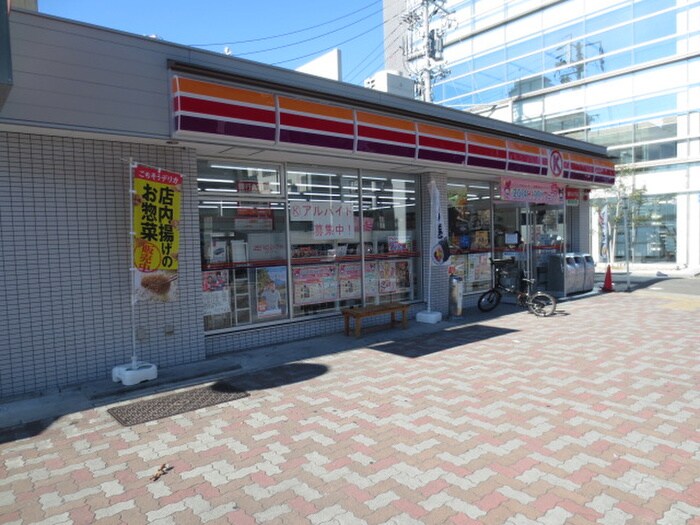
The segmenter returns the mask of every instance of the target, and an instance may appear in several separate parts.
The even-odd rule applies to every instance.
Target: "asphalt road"
[[[631,292],[644,289],[653,292],[668,293],[690,295],[700,295],[700,278],[685,277],[672,277],[648,275],[638,275],[632,274],[629,279],[630,289]],[[626,292],[628,280],[626,274],[613,274],[613,278],[614,288],[616,292]],[[596,275],[596,283],[603,283],[604,279],[604,274]]]

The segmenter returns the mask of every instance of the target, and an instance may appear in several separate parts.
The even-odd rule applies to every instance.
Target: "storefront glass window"
[[[342,307],[360,303],[362,298],[360,263],[361,255],[359,222],[360,218],[358,180],[358,173],[321,169],[310,169],[292,168],[287,173],[287,186],[289,198],[289,217],[292,260],[292,303],[295,317],[335,311]]]
[[[363,230],[365,269],[365,296],[368,303],[416,300],[420,298],[418,292],[420,280],[418,244],[419,239],[417,205],[417,179],[411,175],[391,176],[381,173],[363,172],[362,185]]]
[[[491,189],[489,183],[482,183],[454,180],[449,180],[447,190],[449,202],[448,207],[448,227],[452,257],[450,263],[454,268],[454,273],[463,278],[465,293],[488,289],[490,284],[491,272],[489,259],[491,255],[492,243],[491,237],[492,227]]]
[[[614,199],[599,199],[591,203],[598,211],[598,217],[602,222],[603,210],[606,209],[610,212],[608,216],[608,228],[612,241],[610,246],[606,246],[603,239],[599,237],[601,258],[605,259],[603,253],[613,253],[617,262],[626,260],[625,252],[627,248],[630,263],[641,263],[676,262],[677,252],[677,205],[675,195],[646,195],[640,193],[632,195],[629,201],[627,228],[629,239],[626,243],[622,206],[618,206]],[[613,216],[613,210],[618,211],[619,215]]]
[[[282,169],[272,166],[239,166],[234,163],[201,160],[198,164],[199,213],[202,254],[202,285],[205,330],[216,331],[336,312],[347,306],[419,299],[417,180],[412,176],[394,176],[366,171],[360,178],[358,171],[291,166],[284,179]]]
[[[205,330],[218,330],[289,318],[288,303],[286,205],[280,198],[280,171],[273,167],[235,167],[231,165],[205,161],[198,161],[198,180],[200,229],[202,253],[202,287]]]

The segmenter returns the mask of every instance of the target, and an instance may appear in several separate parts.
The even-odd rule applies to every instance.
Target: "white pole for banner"
[[[136,305],[135,275],[136,269],[134,262],[135,233],[134,228],[134,197],[135,193],[133,171],[136,165],[132,159],[128,159],[130,187],[129,186],[130,244],[130,277],[131,329],[132,351],[131,362],[128,364],[115,366],[112,370],[112,378],[113,382],[117,382],[121,381],[123,385],[129,386],[157,378],[157,369],[156,365],[144,362],[139,362],[137,354],[136,321],[135,309]]]
[[[134,239],[135,235],[134,226],[134,196],[135,192],[133,178],[133,170],[135,166],[133,159],[129,159],[129,179],[130,183],[129,192],[129,205],[130,227],[129,231],[130,245],[130,283],[131,295],[130,299],[131,307],[131,320],[132,342],[132,361],[131,363],[132,369],[136,369],[138,364],[137,357],[137,345],[135,315],[135,306],[136,302],[135,287],[135,277],[134,250],[135,244]]]

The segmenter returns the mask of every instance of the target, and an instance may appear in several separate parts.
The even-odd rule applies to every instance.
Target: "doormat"
[[[116,420],[124,426],[131,426],[148,422],[228,402],[247,397],[248,393],[240,390],[225,382],[218,382],[208,386],[192,389],[151,399],[139,401],[111,408],[107,410]]]

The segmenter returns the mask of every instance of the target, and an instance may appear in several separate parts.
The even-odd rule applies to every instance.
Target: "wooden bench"
[[[369,317],[390,313],[391,315],[391,326],[397,323],[396,314],[399,310],[402,314],[401,322],[403,329],[407,328],[408,312],[410,305],[395,302],[376,305],[371,305],[363,307],[348,308],[341,311],[344,317],[345,335],[349,335],[350,327],[350,318],[354,318],[354,334],[357,338],[361,335],[362,319]]]

